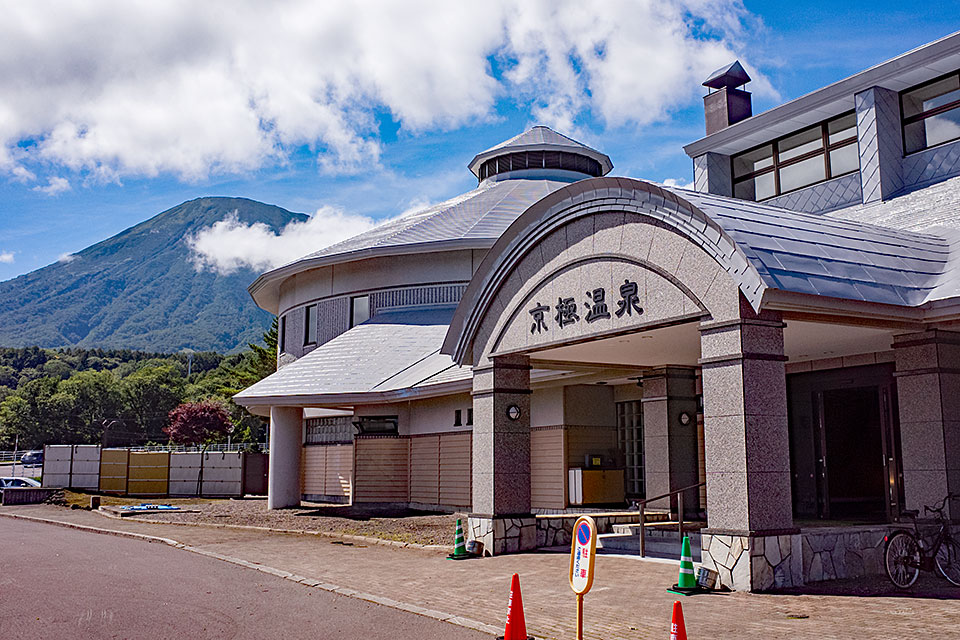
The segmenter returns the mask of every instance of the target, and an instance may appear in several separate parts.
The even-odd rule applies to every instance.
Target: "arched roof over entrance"
[[[937,235],[915,233],[795,212],[757,203],[663,187],[636,179],[604,177],[581,181],[556,191],[529,207],[500,237],[477,270],[454,315],[442,349],[460,364],[472,364],[471,346],[500,289],[526,254],[553,232],[582,217],[608,212],[621,212],[638,215],[685,238],[711,257],[729,276],[756,313],[760,311],[769,289],[860,302],[913,307],[935,298],[950,256],[950,241]]]

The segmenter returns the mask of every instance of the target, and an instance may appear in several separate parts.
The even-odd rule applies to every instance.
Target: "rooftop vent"
[[[713,72],[702,84],[710,89],[704,100],[706,135],[710,135],[740,121],[752,116],[751,94],[740,88],[751,79],[738,60],[729,65]]]

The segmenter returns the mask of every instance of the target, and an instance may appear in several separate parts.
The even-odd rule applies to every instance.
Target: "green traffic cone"
[[[689,537],[684,535],[682,543],[678,583],[667,591],[688,595],[699,591],[695,578]]]
[[[466,549],[461,519],[458,518],[456,522],[455,541],[454,549],[453,553],[449,554],[447,558],[454,559],[462,559],[469,558],[470,556]]]

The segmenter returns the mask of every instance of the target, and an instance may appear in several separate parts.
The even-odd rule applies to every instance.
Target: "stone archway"
[[[474,276],[458,308],[443,348],[459,362],[474,366],[474,489],[472,531],[494,553],[528,548],[530,541],[529,433],[530,355],[542,349],[691,322],[699,329],[706,447],[708,528],[704,546],[704,563],[719,569],[723,582],[736,588],[768,588],[776,571],[789,575],[794,561],[787,550],[794,537],[791,506],[782,324],[778,315],[760,310],[765,283],[734,240],[701,210],[655,185],[634,180],[604,178],[577,182],[532,205],[502,236]],[[778,546],[776,558],[763,556],[767,539]],[[595,312],[599,303],[607,305],[598,318]]]

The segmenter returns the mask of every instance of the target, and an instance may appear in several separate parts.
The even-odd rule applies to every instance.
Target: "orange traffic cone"
[[[497,640],[533,640],[532,636],[528,636],[526,631],[524,613],[518,573],[514,573],[512,577],[511,589],[508,604],[508,609],[507,618],[504,636],[498,638]]]
[[[673,613],[670,634],[670,640],[687,640],[681,603],[675,600],[673,608]]]

